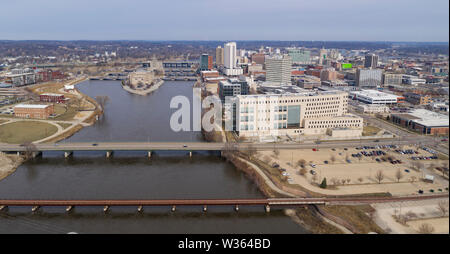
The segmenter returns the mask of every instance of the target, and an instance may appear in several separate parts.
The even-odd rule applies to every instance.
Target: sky
[[[449,42],[449,0],[302,0],[84,0],[2,0],[0,16],[0,40],[302,40],[365,41],[418,41]]]

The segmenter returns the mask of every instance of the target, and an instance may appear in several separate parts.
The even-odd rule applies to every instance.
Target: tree
[[[326,178],[324,178],[321,183],[320,186],[320,188],[326,189],[327,187],[327,182]]]
[[[254,156],[257,152],[256,148],[252,145],[250,144],[249,146],[248,144],[247,153],[249,157],[250,158]]]
[[[276,158],[278,158],[278,157],[280,153],[281,152],[277,149],[274,149],[273,152]]]
[[[363,182],[363,178],[361,177],[359,177],[358,180],[361,184]]]
[[[303,176],[306,174],[307,170],[304,168],[301,168],[299,172],[301,176],[302,174]]]
[[[333,185],[338,185],[339,183],[339,179],[335,178],[331,178],[331,181]]]
[[[434,227],[427,223],[422,223],[424,224],[421,224],[418,230],[419,233],[422,234],[430,234],[434,232]]]
[[[306,164],[306,161],[304,159],[300,159],[297,163],[297,165],[301,168],[305,168]]]
[[[37,152],[37,148],[36,147],[33,143],[29,142],[26,142],[21,145],[24,147],[25,147],[25,158],[28,159],[32,158],[34,153]]]
[[[379,170],[378,170],[375,175],[375,179],[378,181],[379,185],[384,178],[384,174],[383,171]]]
[[[410,179],[410,182],[413,183],[417,180],[417,177],[416,176],[412,176]]]
[[[447,213],[449,208],[449,203],[444,201],[440,201],[439,203],[438,201],[438,205],[437,209],[442,213],[442,216],[446,216]]]
[[[107,96],[95,96],[95,99],[99,105],[102,111],[104,111],[104,109],[106,105],[109,101],[109,97]]]
[[[336,158],[333,154],[330,158],[330,160],[333,164],[336,160]]]
[[[398,169],[395,176],[397,180],[398,183],[403,177],[403,175],[400,169]]]

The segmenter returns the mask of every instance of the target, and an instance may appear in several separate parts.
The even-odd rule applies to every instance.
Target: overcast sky
[[[345,41],[349,40],[368,41],[441,41],[448,42],[449,34],[449,0],[288,0],[118,0],[2,0],[0,16],[0,39],[17,40],[27,39],[32,40],[145,40],[336,40]]]

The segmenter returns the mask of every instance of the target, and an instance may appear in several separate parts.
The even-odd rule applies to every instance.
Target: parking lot
[[[406,146],[402,147],[392,146],[375,146],[373,147],[365,147],[326,149],[306,149],[294,151],[288,150],[279,151],[278,159],[272,151],[259,152],[259,158],[267,162],[269,158],[271,165],[274,163],[279,164],[280,173],[288,178],[288,183],[301,185],[316,192],[327,194],[350,194],[384,192],[390,192],[394,194],[416,194],[444,192],[448,191],[448,181],[440,176],[436,170],[425,170],[431,166],[441,165],[442,161],[430,158],[435,155],[418,147]],[[412,166],[412,155],[419,157],[431,157],[420,162],[423,169],[418,170]],[[298,161],[304,159],[306,172],[304,176],[300,175]],[[423,181],[424,176],[431,173],[436,174],[434,183]],[[327,178],[328,189],[324,190],[318,187],[323,178]],[[413,150],[412,154],[408,152],[402,153],[395,150]],[[382,177],[377,177],[381,171]]]

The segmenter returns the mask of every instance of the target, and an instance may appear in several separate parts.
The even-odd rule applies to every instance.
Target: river
[[[75,152],[73,158],[65,159],[61,152],[45,152],[41,158],[37,158],[22,165],[11,175],[0,182],[0,198],[5,199],[164,199],[187,198],[260,198],[264,197],[254,184],[232,165],[220,158],[216,152],[195,152],[192,159],[185,152],[155,152],[150,160],[144,152],[116,152],[112,158],[106,159],[104,153],[96,152]],[[0,212],[0,233],[66,233],[70,232],[85,233],[308,233],[285,215],[283,210],[272,208],[270,213],[265,213],[262,206],[241,207],[239,212],[235,212],[232,207],[208,207],[208,212],[202,212],[202,207],[192,207],[177,207],[177,212],[171,212],[169,207],[145,207],[143,213],[138,213],[135,207],[113,207],[105,215],[101,207],[76,207],[71,213],[66,213],[62,207],[45,207],[32,214],[29,207],[10,207],[8,212]],[[80,91],[92,97],[99,95],[107,95],[110,99],[105,108],[105,114],[92,126],[86,127],[68,139],[67,142],[144,141],[202,141],[200,132],[173,132],[169,125],[170,115],[176,110],[169,107],[170,100],[173,96],[182,95],[192,99],[192,82],[166,82],[158,90],[147,96],[133,95],[123,90],[118,81],[85,81],[77,86]]]

